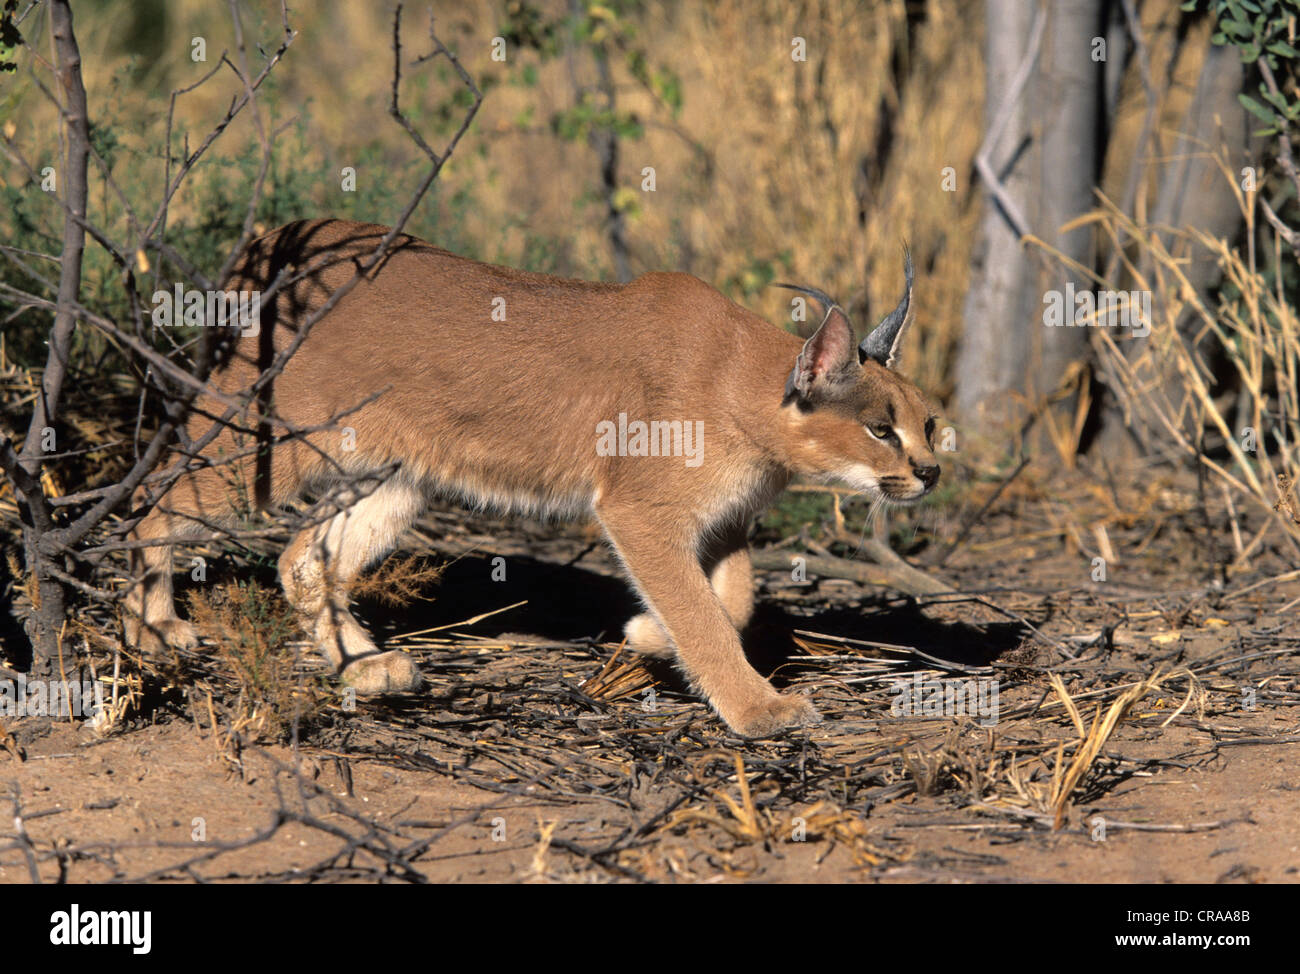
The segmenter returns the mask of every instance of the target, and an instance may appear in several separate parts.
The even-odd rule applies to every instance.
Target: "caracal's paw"
[[[421,676],[411,656],[405,652],[394,650],[358,659],[346,666],[341,675],[343,683],[354,688],[360,695],[377,695],[413,691],[421,685]]]
[[[676,656],[676,648],[660,624],[648,613],[643,613],[631,619],[625,626],[625,634],[628,648],[637,653],[649,657],[670,659]]]
[[[787,729],[820,724],[824,718],[805,697],[791,694],[774,694],[762,703],[741,709],[739,714],[724,718],[731,729],[742,737],[751,738],[763,738],[775,736]]]
[[[124,626],[127,645],[136,648],[146,657],[154,657],[160,655],[168,648],[185,650],[197,647],[199,640],[195,630],[191,623],[175,617],[170,617],[147,624],[135,619],[127,619]]]

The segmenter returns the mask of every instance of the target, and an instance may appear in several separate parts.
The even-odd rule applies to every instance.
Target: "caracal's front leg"
[[[708,539],[699,558],[701,567],[708,576],[710,585],[722,604],[732,624],[738,632],[743,632],[752,617],[754,601],[753,571],[748,548],[748,519],[733,524]],[[646,612],[636,616],[626,624],[625,633],[629,648],[642,655],[670,659],[676,657],[676,646],[652,613]]]
[[[732,730],[745,737],[767,737],[785,728],[818,723],[822,719],[813,706],[802,697],[780,694],[751,667],[744,655],[736,627],[700,563],[693,538],[666,536],[662,521],[647,517],[637,509],[604,503],[597,515],[651,613],[676,647],[678,660],[695,688],[706,698]]]

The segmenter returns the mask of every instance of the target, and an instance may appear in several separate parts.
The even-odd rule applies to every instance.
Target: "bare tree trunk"
[[[617,280],[625,283],[632,280],[630,253],[627,240],[627,219],[618,205],[618,174],[620,141],[615,122],[617,93],[610,66],[608,52],[602,43],[590,42],[589,47],[596,70],[596,79],[594,85],[588,85],[580,77],[581,67],[579,63],[584,47],[578,40],[577,26],[587,14],[583,0],[569,0],[568,9],[574,28],[569,32],[566,48],[569,78],[576,108],[593,91],[598,94],[609,124],[592,124],[587,133],[587,141],[598,156],[601,193],[605,203],[604,227]]]
[[[1161,173],[1158,199],[1153,214],[1153,223],[1170,228],[1198,227],[1217,237],[1233,237],[1242,225],[1242,213],[1212,155],[1226,142],[1233,174],[1240,178],[1241,168],[1250,162],[1249,120],[1237,97],[1244,89],[1245,72],[1235,47],[1211,45],[1199,76],[1196,91],[1180,130],[1180,135]],[[1199,294],[1219,272],[1213,256],[1202,252],[1199,260],[1192,260],[1183,270]],[[1170,232],[1164,234],[1165,245],[1180,249]]]
[[[1041,236],[1070,259],[1088,268],[1096,263],[1094,231],[1086,226],[1063,235],[1058,228],[1097,205],[1093,192],[1101,180],[1102,150],[1100,143],[1106,62],[1092,61],[1092,39],[1104,36],[1104,3],[1099,0],[1057,0],[1053,3],[1034,97],[1035,115],[1042,127],[1038,160],[1039,209],[1035,223]],[[1039,354],[1025,380],[1025,391],[1034,398],[1052,393],[1072,362],[1088,357],[1089,340],[1087,327],[1046,327],[1042,324],[1043,296],[1048,289],[1063,290],[1071,281],[1077,290],[1091,290],[1092,281],[1054,260],[1039,262],[1027,301],[1036,303],[1037,311],[1030,332],[1039,336]]]
[[[1013,0],[986,0],[986,145],[983,152],[993,179],[979,231],[958,356],[957,406],[960,413],[977,426],[992,431],[1024,415],[1024,406],[1055,390],[1070,363],[1087,355],[1087,328],[1048,328],[1043,325],[1044,292],[1063,288],[1074,277],[1057,262],[1020,246],[1021,232],[1032,233],[1086,266],[1093,261],[1093,235],[1083,228],[1062,236],[1058,228],[1093,206],[1092,189],[1099,182],[1104,65],[1091,59],[1092,39],[1105,35],[1102,0],[1058,0],[1045,9],[1041,44],[1035,45],[1036,5]]]
[[[67,151],[62,180],[65,216],[57,310],[49,340],[49,348],[40,390],[20,457],[20,466],[27,482],[23,515],[27,569],[34,578],[33,610],[26,627],[33,646],[32,673],[37,676],[49,676],[59,656],[61,633],[65,618],[65,586],[48,570],[62,560],[47,540],[54,525],[40,482],[41,455],[54,431],[76,322],[74,307],[79,297],[85,236],[89,144],[86,94],[81,73],[81,57],[73,29],[72,14],[67,0],[53,0],[50,8],[51,24],[57,59],[57,76],[65,97],[62,105]]]
[[[972,273],[965,303],[963,336],[958,349],[956,400],[959,413],[977,424],[991,427],[1005,420],[1009,411],[1001,392],[1016,386],[1028,367],[1027,343],[1007,340],[1011,329],[1017,328],[1033,313],[1022,284],[1026,267],[1011,215],[992,195],[986,198],[972,258]],[[1027,103],[1014,89],[1014,79],[1023,60],[1034,55],[1029,50],[1034,5],[1010,0],[986,0],[986,67],[987,81],[985,111],[986,141],[1000,114],[1005,113],[1005,124],[999,137],[984,147],[1007,196],[1022,204],[1034,194],[1030,168],[1022,159],[1030,117]]]

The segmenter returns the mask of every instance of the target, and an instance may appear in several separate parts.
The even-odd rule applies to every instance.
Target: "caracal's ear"
[[[910,308],[914,274],[910,251],[905,250],[905,289],[899,305],[885,317],[875,329],[864,338],[859,347],[859,361],[863,363],[870,359],[888,368],[893,368],[897,363],[901,341],[911,322]]]
[[[852,328],[845,313],[838,303],[821,291],[792,284],[776,284],[782,287],[808,294],[820,303],[824,310],[824,318],[816,333],[805,342],[786,385],[785,394],[787,399],[796,396],[805,401],[821,398],[832,398],[852,387],[858,376],[859,364],[855,359],[853,348],[854,338]]]

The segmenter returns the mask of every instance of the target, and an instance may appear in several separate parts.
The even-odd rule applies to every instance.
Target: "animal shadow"
[[[505,564],[505,579],[495,581],[492,555],[463,557],[446,565],[441,580],[427,598],[396,611],[361,602],[361,615],[379,638],[453,624],[526,600],[526,605],[504,611],[465,627],[465,631],[490,638],[522,633],[558,642],[621,642],[623,625],[642,607],[625,581],[574,565],[562,565],[514,555]],[[758,601],[754,618],[741,637],[748,657],[757,670],[781,686],[800,671],[790,658],[805,653],[794,641],[793,630],[800,629],[858,639],[910,646],[937,658],[965,665],[985,665],[1017,646],[1028,633],[1021,624],[1012,622],[975,625],[931,619],[916,603],[870,597],[852,606],[828,608],[810,615],[796,615],[775,604]],[[688,690],[680,673],[669,661],[646,659],[647,668],[670,689]]]

